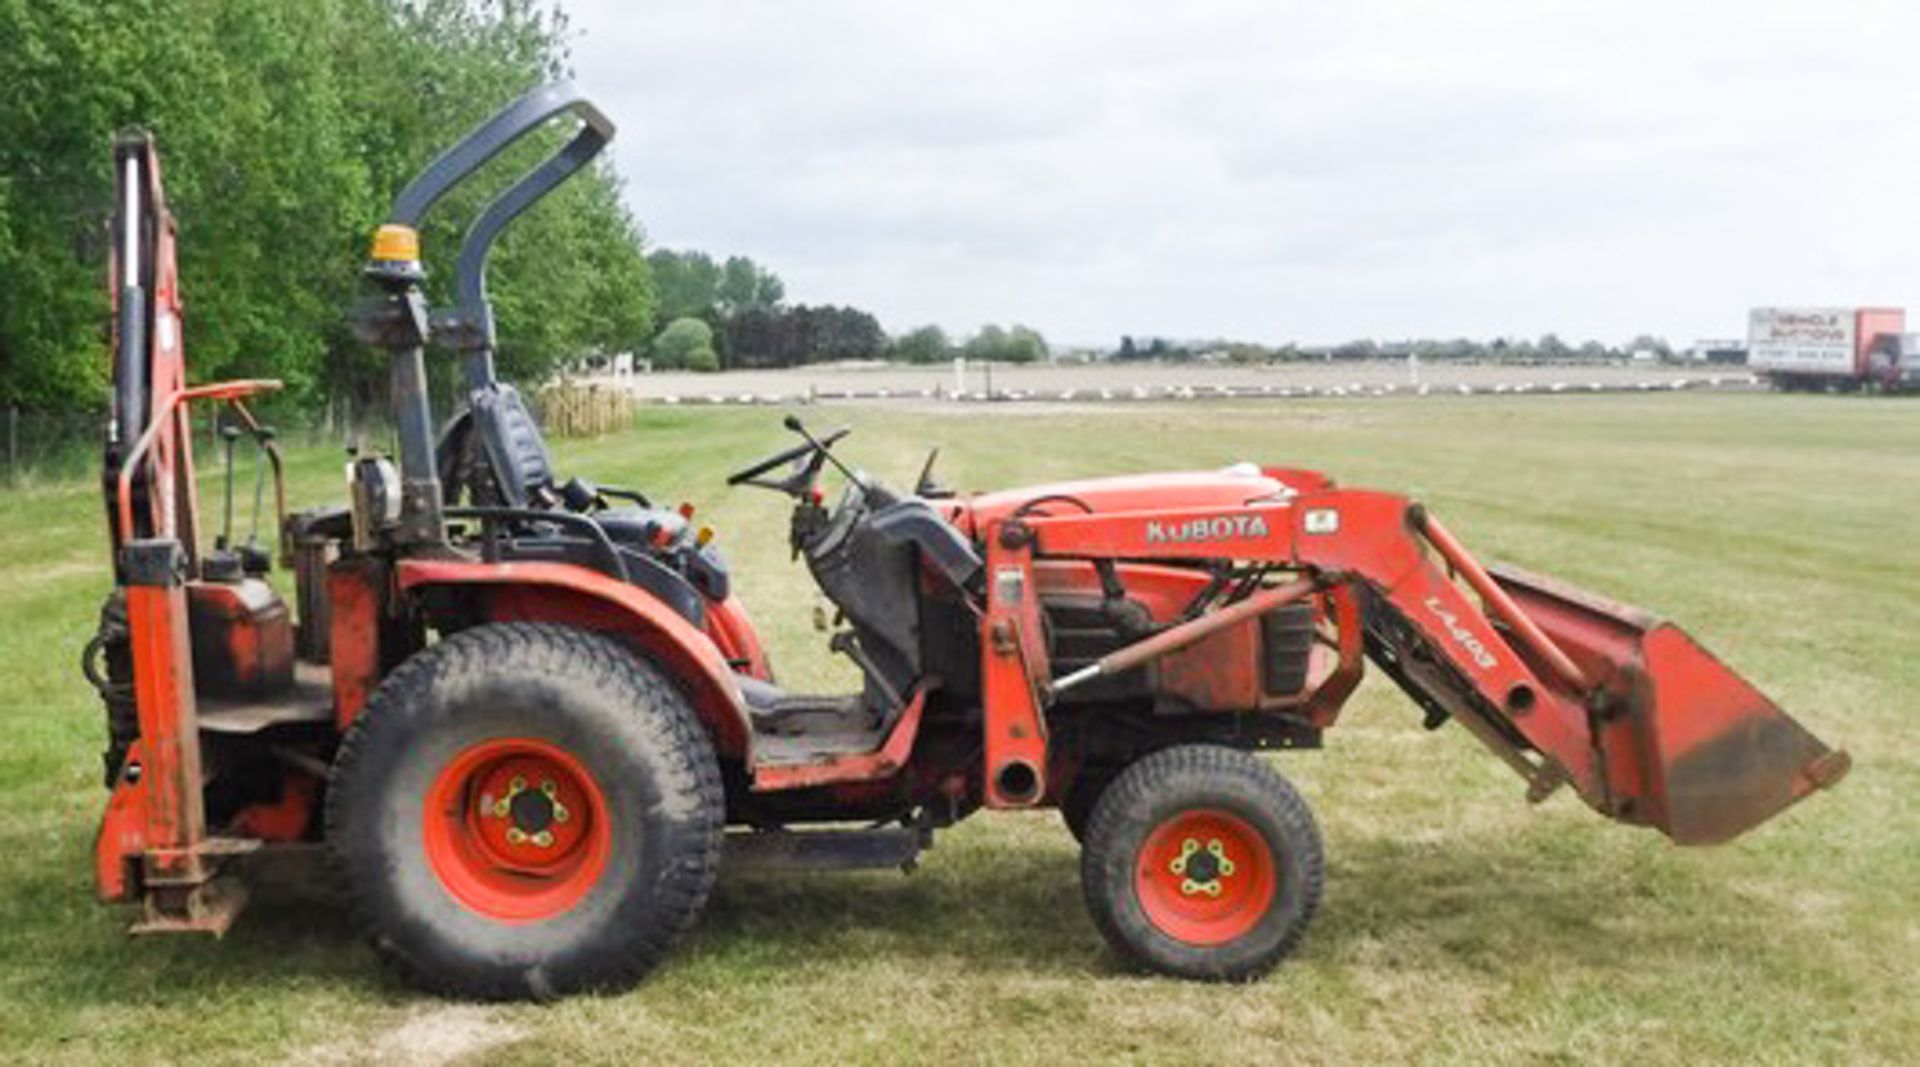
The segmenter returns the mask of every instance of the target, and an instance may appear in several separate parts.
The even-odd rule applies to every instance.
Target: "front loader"
[[[1848,764],[1670,623],[1549,580],[1478,562],[1423,505],[1300,469],[1252,464],[960,494],[937,485],[930,462],[912,490],[898,490],[841,460],[842,431],[819,434],[789,415],[796,443],[730,478],[790,498],[789,543],[839,617],[831,648],[858,667],[860,687],[844,694],[795,693],[780,685],[710,530],[642,492],[560,475],[520,394],[497,378],[485,262],[512,218],[592,160],[614,133],[607,118],[568,84],[536,89],[469,134],[402,192],[374,239],[358,331],[389,358],[398,457],[361,453],[346,466],[347,504],[287,512],[273,437],[248,406],[272,381],[188,385],[173,234],[151,137],[116,139],[114,391],[103,478],[116,579],[85,664],[109,711],[108,804],[95,851],[101,897],[141,907],[135,930],[224,932],[243,908],[248,873],[285,855],[325,849],[344,878],[358,920],[380,954],[421,985],[467,997],[544,997],[638,981],[695,920],[722,868],[910,867],[939,830],[978,811],[1057,807],[1082,845],[1082,884],[1096,925],[1122,956],[1151,969],[1201,979],[1263,974],[1296,946],[1320,900],[1322,841],[1305,802],[1262,751],[1317,748],[1371,660],[1408,693],[1431,727],[1457,722],[1517,772],[1535,801],[1566,785],[1598,813],[1697,845],[1728,840],[1843,776]],[[437,311],[425,299],[417,225],[443,196],[527,134],[558,123],[572,132],[561,149],[482,209],[457,256],[454,307]],[[232,534],[233,444],[252,441],[275,488],[276,552]],[[193,413],[216,415],[228,443],[224,528],[212,538],[199,520]],[[461,404],[436,428],[426,387],[429,350],[458,359]],[[268,578],[274,564],[291,571],[291,607]]]

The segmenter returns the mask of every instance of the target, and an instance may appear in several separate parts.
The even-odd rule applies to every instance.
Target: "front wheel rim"
[[[1151,925],[1170,938],[1193,945],[1217,947],[1251,933],[1272,909],[1278,894],[1279,861],[1265,835],[1243,817],[1220,809],[1194,809],[1171,814],[1152,830],[1138,852],[1134,870],[1134,888],[1141,907]]]
[[[536,922],[560,916],[580,904],[602,879],[611,851],[611,826],[606,799],[596,779],[571,753],[545,740],[522,737],[488,739],[463,749],[434,776],[425,805],[424,846],[429,863],[441,885],[467,908],[490,918],[513,923]]]

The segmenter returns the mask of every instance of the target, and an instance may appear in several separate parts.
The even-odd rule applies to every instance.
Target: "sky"
[[[987,322],[1031,324],[1057,343],[1114,345],[1120,335],[1327,343],[1356,338],[1540,336],[1620,342],[1647,331],[1675,342],[1741,335],[1751,305],[1920,303],[1920,4],[1501,0],[1422,3],[1056,0],[884,3],[877,0],[568,0],[576,76],[620,128],[612,152],[651,244],[750,256],[781,274],[792,301],[862,306],[894,333],[933,322],[960,336]]]

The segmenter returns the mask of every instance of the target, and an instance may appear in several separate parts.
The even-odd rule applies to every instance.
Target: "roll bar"
[[[571,82],[559,82],[536,88],[501,110],[433,161],[396,198],[388,222],[415,228],[431,207],[446,194],[519,139],[562,113],[573,113],[586,124],[577,136],[550,164],[569,154],[580,154],[580,161],[557,176],[561,179],[598,152],[613,138],[614,126]],[[520,185],[532,185],[547,168],[543,167],[524,178]],[[547,181],[541,189],[557,184],[557,178]]]
[[[496,336],[486,285],[486,268],[492,246],[507,224],[595,158],[614,137],[615,125],[571,82],[558,82],[534,89],[495,114],[435,160],[403,190],[393,205],[388,222],[413,228],[440,199],[513,144],[555,118],[567,115],[580,119],[581,128],[566,145],[491,201],[466,232],[456,265],[456,310],[436,330],[452,348],[480,356],[468,365],[469,386],[492,380],[491,354]]]
[[[355,325],[363,338],[389,351],[392,405],[399,438],[402,482],[399,539],[404,543],[423,544],[444,542],[445,527],[424,357],[429,337],[460,353],[472,407],[477,398],[498,388],[493,369],[494,325],[485,285],[486,262],[493,242],[511,220],[593,159],[613,137],[614,125],[569,81],[536,87],[495,114],[434,160],[396,198],[385,225],[377,232],[365,275],[381,289],[382,298],[363,308]],[[459,257],[456,277],[457,307],[449,314],[430,317],[422,288],[425,277],[418,259],[417,225],[438,201],[515,143],[562,115],[578,119],[582,125],[567,144],[489,203],[467,232]]]

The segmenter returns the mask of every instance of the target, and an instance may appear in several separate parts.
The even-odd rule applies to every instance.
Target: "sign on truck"
[[[1879,307],[1760,307],[1749,312],[1748,365],[1781,388],[1858,388],[1872,382],[1891,387],[1885,360],[1875,360],[1876,344],[1884,348],[1906,329],[1904,309]]]
[[[1786,308],[1762,307],[1751,310],[1749,322],[1749,365],[1757,371],[1841,375],[1852,375],[1855,363],[1855,313],[1853,308]]]

